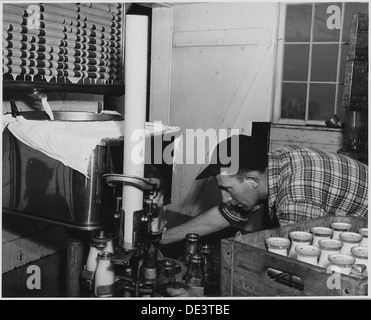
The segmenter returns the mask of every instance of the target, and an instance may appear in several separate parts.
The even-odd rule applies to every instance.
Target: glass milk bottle
[[[167,259],[160,262],[160,266],[161,268],[158,276],[156,292],[161,296],[165,297],[169,296],[168,291],[167,293],[167,288],[173,288],[177,289],[183,287],[183,288],[187,287],[185,285],[181,283],[176,281],[175,272],[175,265],[176,267],[175,261],[168,259]]]
[[[362,235],[358,233],[352,232],[341,232],[339,236],[340,239],[343,243],[343,245],[340,251],[341,254],[351,255],[351,253],[350,249],[355,246],[358,246],[360,243],[362,239]]]
[[[98,253],[102,252],[104,247],[105,247],[105,244],[102,244],[91,242],[86,264],[86,270],[91,272],[95,272],[97,267],[98,261]]]
[[[286,256],[288,255],[288,249],[290,246],[290,240],[286,238],[280,237],[269,237],[271,238],[267,238],[265,242],[267,247],[268,251],[271,252],[281,255]]]
[[[360,229],[359,229],[358,233],[362,235],[363,237],[359,245],[362,246],[366,246],[367,248],[368,244],[368,228],[362,228]]]
[[[352,256],[356,259],[355,262],[355,264],[362,264],[366,266],[366,273],[368,273],[368,247],[364,246],[356,246],[351,248],[351,252]]]
[[[295,247],[298,245],[310,245],[313,238],[313,236],[311,233],[303,231],[293,231],[289,233],[289,236],[291,240],[291,244],[290,249],[287,257],[296,258],[296,254]]]
[[[338,222],[334,222],[330,224],[331,228],[332,229],[333,229],[332,239],[339,240],[339,237],[340,233],[345,232],[350,230],[352,226],[348,223]]]
[[[190,261],[190,256],[195,253],[198,252],[198,243],[200,236],[196,233],[188,233],[187,235],[186,233],[185,242],[184,253],[180,260],[184,262],[188,265]]]
[[[214,261],[213,255],[214,249],[213,245],[206,243],[204,243],[199,245],[199,250],[203,258],[202,265],[204,271],[205,277],[205,292],[210,293],[217,285]]]
[[[113,257],[113,253],[103,251],[103,252],[98,253],[98,262],[95,274],[94,281],[94,295],[101,297],[112,297],[113,293],[112,290],[108,290],[102,294],[98,294],[98,286],[113,286],[115,279],[114,268]]]
[[[333,231],[331,228],[318,226],[319,227],[313,227],[311,228],[311,232],[313,235],[312,245],[318,247],[319,247],[318,241],[321,239],[330,239],[332,235]]]
[[[337,254],[330,254],[328,257],[330,264],[328,267],[328,270],[333,270],[333,271],[348,275],[350,274],[352,266],[355,262],[355,258],[354,257],[349,255],[344,255],[339,253]]]
[[[197,296],[203,296],[204,294],[205,282],[205,277],[203,269],[201,263],[202,265],[202,255],[199,253],[195,253],[190,256],[190,263],[188,271],[185,279],[188,286],[195,292]]]
[[[318,241],[321,251],[319,259],[318,266],[325,268],[329,267],[330,261],[329,263],[328,256],[331,254],[340,253],[341,248],[343,243],[339,240],[329,239],[322,239]]]
[[[113,254],[114,254],[114,249],[113,238],[111,234],[109,233],[107,234],[108,240],[103,250],[104,251],[109,252]]]
[[[314,265],[318,265],[318,258],[320,254],[320,250],[318,247],[311,245],[297,245],[295,248],[296,253],[297,257],[297,260],[310,264]]]

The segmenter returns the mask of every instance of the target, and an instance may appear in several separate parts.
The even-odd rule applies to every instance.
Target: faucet
[[[50,106],[48,102],[47,101],[47,95],[43,93],[40,92],[40,89],[36,88],[34,88],[32,92],[28,94],[30,97],[40,102],[41,102],[42,105],[44,110],[47,114],[51,120],[54,120],[54,116]]]
[[[41,89],[37,88],[34,88],[32,92],[28,93],[28,96],[36,100],[41,102],[43,98],[44,99],[48,99],[47,98],[46,94],[40,92]]]

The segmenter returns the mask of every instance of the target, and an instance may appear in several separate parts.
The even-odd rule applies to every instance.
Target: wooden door
[[[163,26],[166,14],[162,8],[158,13],[162,20],[156,22],[156,9],[154,9],[154,32],[162,30],[163,39],[157,33],[153,36],[156,41],[152,43],[153,56],[152,77],[151,121],[162,120],[167,124],[180,127],[184,136],[187,130],[198,129],[206,131],[211,128],[217,131],[221,129],[238,129],[247,134],[251,134],[251,122],[256,121],[270,121],[274,75],[275,37],[278,12],[278,5],[273,3],[206,3],[200,4],[175,5],[166,17],[171,25],[171,39]],[[173,180],[172,202],[169,209],[188,215],[194,216],[220,201],[219,194],[212,179],[197,181],[193,180],[205,165],[195,163],[178,165]],[[164,69],[168,77],[168,81],[164,80]],[[162,74],[161,78],[157,76],[156,69]]]

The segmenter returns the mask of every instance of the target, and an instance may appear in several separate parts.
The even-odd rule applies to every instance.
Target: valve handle
[[[136,176],[120,174],[105,174],[104,173],[103,178],[109,186],[113,187],[118,183],[120,183],[133,186],[139,189],[144,190],[155,190],[159,188],[160,184],[160,183],[159,179],[155,178],[144,178]]]

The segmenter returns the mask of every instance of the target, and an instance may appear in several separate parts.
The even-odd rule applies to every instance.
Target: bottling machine
[[[85,247],[94,238],[101,237],[100,242],[105,241],[103,234],[111,233],[116,251],[113,258],[118,281],[114,289],[128,296],[153,295],[158,271],[158,261],[164,258],[158,252],[158,245],[166,220],[166,207],[171,201],[171,189],[173,165],[164,162],[159,164],[145,164],[143,177],[123,174],[124,137],[104,139],[97,145],[91,154],[86,175],[62,164],[61,162],[29,146],[16,138],[9,129],[5,128],[3,132],[3,183],[2,194],[3,212],[7,214],[16,214],[45,221],[63,226],[77,234],[83,235]],[[132,232],[133,232],[133,244],[129,247],[125,244],[124,237],[125,212],[122,208],[122,186],[131,186],[143,191],[143,209],[134,212]],[[163,149],[171,147],[174,141],[169,137],[179,135],[178,131],[168,127],[158,136],[150,134],[146,136],[146,149],[154,151],[155,139],[163,139]],[[90,113],[81,113],[77,115],[72,113],[73,121],[79,121],[83,117],[90,117],[90,122],[95,120],[104,121],[113,120],[117,123],[124,123],[122,117],[117,116],[95,115],[96,119]],[[54,112],[56,125],[59,117],[68,122],[68,113]],[[93,279],[94,274],[88,273],[84,270],[80,270],[83,281]],[[184,275],[185,270],[182,262],[177,262],[177,274]],[[40,120],[39,114],[28,113],[17,113],[29,119],[36,116]],[[82,259],[80,269],[87,263]],[[80,281],[75,277],[72,281]]]
[[[11,96],[11,122],[3,128],[3,173],[2,204],[4,213],[20,215],[64,226],[67,231],[67,296],[79,296],[81,287],[88,288],[88,295],[106,296],[105,290],[114,295],[133,296],[154,295],[159,259],[158,245],[165,223],[166,205],[170,203],[173,165],[168,162],[150,161],[140,165],[135,165],[130,157],[133,150],[133,134],[138,130],[146,131],[142,148],[152,161],[153,152],[160,152],[173,143],[180,130],[164,126],[156,133],[147,121],[148,27],[148,16],[128,14],[131,4],[120,3],[90,4],[12,4],[4,7],[4,27],[7,36],[4,67],[4,89],[7,97]],[[125,115],[93,112],[59,111],[52,109],[48,101],[48,93],[84,93],[114,96],[124,96]],[[115,286],[100,286],[93,294],[94,273],[86,269],[87,261],[84,250],[90,242],[102,247],[109,233],[114,243],[114,255],[110,259],[115,268]],[[82,156],[83,170],[72,165],[86,145],[81,134],[85,128],[85,139],[102,131],[89,155]],[[25,111],[17,110],[16,100],[25,95],[41,103],[44,110]],[[184,274],[184,267],[178,262],[177,273]],[[162,141],[160,150],[156,149],[155,139]],[[61,153],[55,147],[61,140],[63,144]],[[70,159],[65,160],[65,151],[71,155]],[[81,140],[72,151],[68,148]],[[26,34],[20,38],[19,30]],[[69,63],[58,63],[67,59]],[[34,68],[24,67],[35,64]],[[52,148],[49,153],[44,148]],[[12,58],[16,54],[21,58]],[[32,43],[37,40],[38,46]]]

